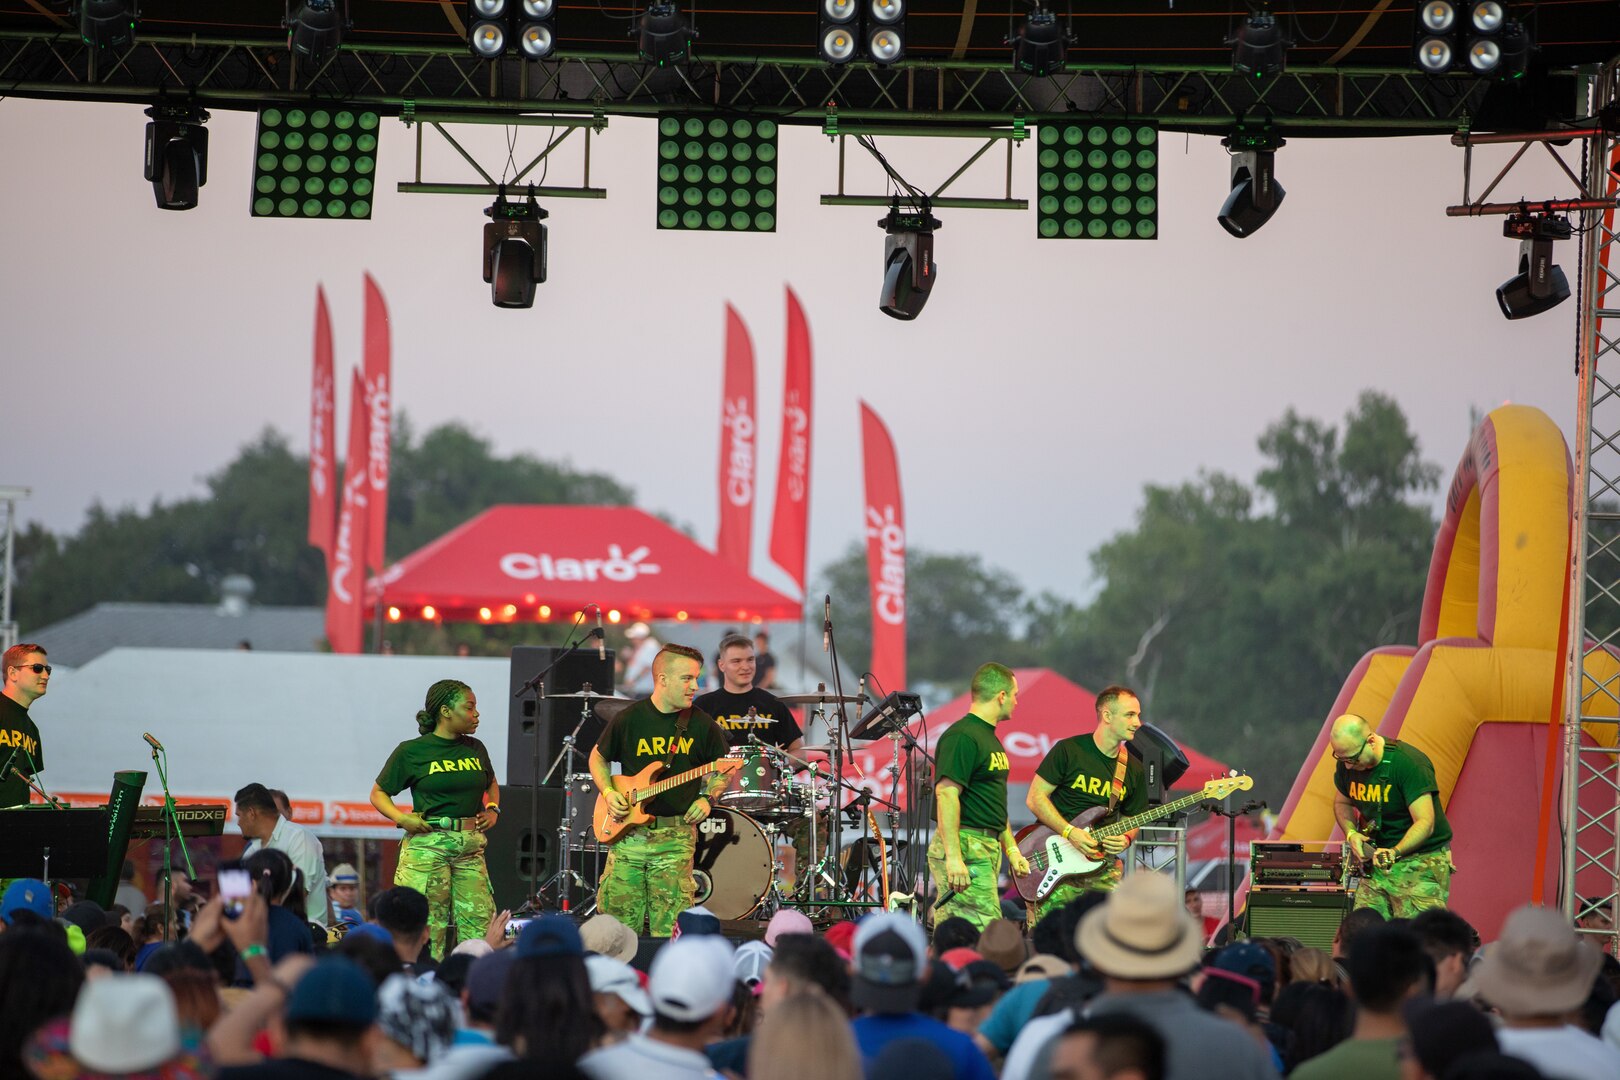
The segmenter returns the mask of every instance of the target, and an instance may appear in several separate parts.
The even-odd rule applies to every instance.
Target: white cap
[[[650,1016],[653,1011],[651,1002],[634,969],[624,962],[602,955],[592,954],[585,957],[591,988],[594,993],[613,994],[621,998],[629,1007],[642,1016]]]
[[[646,623],[637,621],[625,630],[625,635],[627,639],[634,640],[640,640],[650,636],[650,629]]]
[[[649,995],[655,1012],[676,1020],[694,1022],[708,1019],[726,1005],[733,993],[733,950],[725,939],[712,935],[687,935],[662,947],[654,957],[649,974]]]

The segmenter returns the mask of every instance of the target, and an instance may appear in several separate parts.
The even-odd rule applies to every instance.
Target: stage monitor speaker
[[[558,694],[576,693],[587,688],[608,696],[613,693],[614,653],[609,649],[601,660],[592,646],[561,659],[545,680],[546,699],[538,700],[533,692],[513,697],[526,682],[564,656],[565,649],[552,647],[514,646],[510,660],[509,717],[506,784],[536,786],[563,749],[563,739],[580,724],[583,699],[553,697]],[[577,773],[587,773],[586,757],[605,727],[605,722],[592,711],[581,727],[577,742]],[[565,767],[559,766],[546,786],[560,788],[566,783]],[[538,775],[535,768],[536,738],[539,752]]]
[[[1339,890],[1314,891],[1300,890],[1250,890],[1244,915],[1245,937],[1294,937],[1306,945],[1331,953],[1335,936],[1351,905],[1351,895]]]
[[[1149,804],[1158,805],[1170,800],[1170,788],[1189,768],[1190,764],[1185,754],[1171,737],[1153,724],[1144,722],[1140,727],[1133,741],[1127,744],[1132,752],[1143,760]]]
[[[506,784],[501,790],[502,811],[498,825],[488,835],[485,858],[497,909],[517,910],[530,896],[530,873],[533,866],[535,884],[543,886],[559,869],[558,821],[563,811],[564,793],[558,789]],[[600,865],[606,859],[606,848],[577,850],[573,838],[570,842],[570,866],[583,877],[585,887],[571,883],[567,891],[571,908],[578,908],[599,879]],[[574,814],[588,825],[594,802],[594,792],[583,795],[576,789]],[[549,910],[561,906],[556,888],[543,890],[543,902]],[[537,834],[531,831],[531,811],[538,799]]]

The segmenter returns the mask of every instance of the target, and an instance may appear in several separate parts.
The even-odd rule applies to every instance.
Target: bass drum
[[[697,888],[693,903],[707,908],[722,920],[744,919],[757,909],[769,890],[774,873],[774,859],[769,840],[758,824],[740,812],[717,807],[708,818],[698,823],[694,864],[694,877]]]

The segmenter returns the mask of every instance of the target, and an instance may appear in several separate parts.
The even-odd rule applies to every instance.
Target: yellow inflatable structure
[[[1382,647],[1367,653],[1349,674],[1281,813],[1271,839],[1318,841],[1340,836],[1332,814],[1334,765],[1327,745],[1331,720],[1346,711],[1364,716],[1387,738],[1399,738],[1423,750],[1434,762],[1442,803],[1454,830],[1451,905],[1491,941],[1509,910],[1530,900],[1536,847],[1543,838],[1550,846],[1544,896],[1554,902],[1560,858],[1556,815],[1545,838],[1537,836],[1548,728],[1558,671],[1561,615],[1568,572],[1570,527],[1575,490],[1570,456],[1561,432],[1544,412],[1511,404],[1491,412],[1475,432],[1450,485],[1423,601],[1417,646]],[[1593,677],[1613,679],[1616,667],[1612,654],[1588,659],[1586,693]],[[1585,737],[1613,743],[1613,730],[1589,728]],[[1589,714],[1614,715],[1612,699],[1605,714],[1598,694],[1589,704]],[[1591,812],[1604,813],[1593,792]]]

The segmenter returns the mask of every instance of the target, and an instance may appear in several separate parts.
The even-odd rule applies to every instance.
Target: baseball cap
[[[948,950],[940,955],[939,959],[952,968],[959,970],[965,968],[968,964],[980,961],[984,959],[983,955],[975,949],[967,947],[957,947]]]
[[[432,1063],[451,1047],[456,1032],[456,1008],[449,992],[436,982],[421,982],[406,974],[396,973],[386,978],[376,993],[377,1024],[386,1036],[409,1051],[419,1062]]]
[[[61,918],[67,922],[80,928],[86,935],[107,925],[106,911],[96,902],[89,900],[81,900],[70,905],[63,912]]]
[[[526,926],[518,938],[517,953],[519,957],[542,956],[583,956],[584,949],[579,930],[570,916],[556,913],[540,915]]]
[[[757,993],[762,983],[765,970],[771,961],[773,949],[762,941],[748,941],[738,947],[734,956],[734,981],[748,985]]]
[[[730,1000],[734,983],[732,950],[728,942],[719,936],[698,934],[681,937],[662,947],[654,957],[649,974],[649,996],[655,1013],[680,1021],[695,1022],[710,1018]]]
[[[1218,970],[1242,976],[1254,982],[1257,986],[1260,1003],[1271,1000],[1276,978],[1276,965],[1272,954],[1264,947],[1254,941],[1239,941],[1225,947],[1215,954],[1206,965],[1206,969]]]
[[[704,906],[694,906],[681,912],[677,916],[671,938],[677,938],[683,935],[721,935],[721,920]]]
[[[652,1003],[635,970],[622,961],[603,955],[598,954],[585,957],[591,988],[594,993],[615,994],[632,1009],[645,1017],[653,1013]]]
[[[285,1011],[285,1020],[331,1023],[365,1028],[377,1019],[376,990],[371,980],[359,965],[344,957],[330,957],[320,961],[297,982],[288,998]]]
[[[857,1006],[879,1013],[909,1012],[918,1001],[927,966],[927,940],[921,927],[912,918],[900,913],[883,913],[866,917],[860,922],[854,932],[852,999]]]
[[[476,959],[469,971],[464,988],[467,995],[468,1009],[474,1018],[487,1017],[492,1018],[502,996],[512,967],[518,958],[515,949],[502,949]]]
[[[764,941],[774,948],[778,938],[786,934],[814,934],[814,928],[810,919],[800,911],[790,908],[781,908],[769,919],[764,936]]]
[[[50,891],[44,882],[37,879],[25,878],[14,881],[0,897],[0,921],[10,922],[13,913],[19,910],[26,910],[49,922],[54,916]]]

